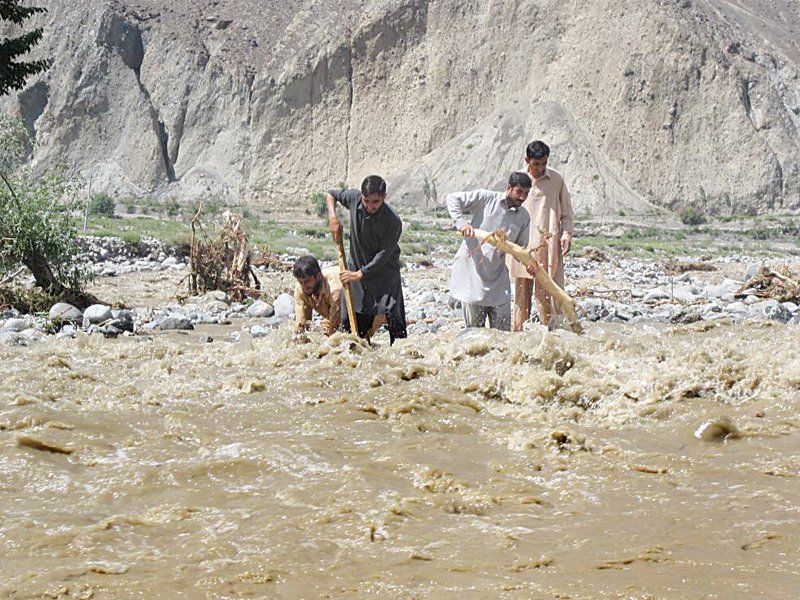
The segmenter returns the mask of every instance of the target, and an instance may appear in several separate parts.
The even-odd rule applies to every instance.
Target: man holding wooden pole
[[[516,172],[511,174],[506,191],[500,192],[485,190],[452,193],[446,197],[447,208],[457,228],[465,238],[455,257],[450,280],[451,295],[461,302],[466,327],[483,327],[488,318],[490,327],[506,331],[511,330],[510,281],[505,261],[505,252],[474,237],[476,229],[493,232],[501,229],[508,240],[524,247],[528,243],[530,224],[530,215],[522,205],[532,186],[532,179],[526,173]],[[532,274],[536,268],[535,264],[529,267]]]
[[[402,220],[386,202],[386,182],[379,176],[373,175],[364,179],[360,190],[330,190],[326,196],[330,230],[336,242],[340,244],[342,228],[335,211],[337,202],[349,210],[350,238],[348,268],[340,273],[342,284],[349,284],[357,324],[353,325],[343,310],[343,325],[345,329],[358,331],[359,335],[369,340],[381,325],[386,324],[392,344],[395,339],[407,337],[405,312],[400,271],[400,249],[398,243],[402,230]]]

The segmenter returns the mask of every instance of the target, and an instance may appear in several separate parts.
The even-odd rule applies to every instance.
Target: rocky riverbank
[[[264,290],[264,299],[251,302],[233,302],[225,292],[213,291],[201,296],[187,296],[185,284],[189,270],[185,247],[167,248],[154,239],[131,244],[115,238],[83,238],[83,260],[90,262],[97,277],[94,287],[99,297],[118,296],[107,304],[92,305],[83,311],[64,303],[54,304],[46,314],[22,314],[13,309],[0,312],[0,344],[27,345],[52,337],[61,338],[84,334],[114,337],[121,335],[146,336],[170,330],[192,331],[199,326],[225,326],[218,335],[198,334],[197,341],[208,342],[218,339],[237,341],[244,336],[263,337],[293,318],[292,277],[287,273],[260,266],[258,273]],[[726,257],[705,260],[690,256],[677,261],[609,258],[599,252],[589,252],[567,260],[567,290],[576,300],[582,320],[636,324],[646,322],[682,324],[700,321],[728,320],[732,321],[767,320],[791,324],[800,323],[798,303],[765,297],[762,290],[746,287],[763,265],[783,265],[795,272],[800,266],[798,257],[767,260],[742,257]],[[426,269],[410,268],[404,272],[405,295],[410,335],[425,335],[463,326],[458,303],[450,297],[448,287],[449,270],[446,266]],[[154,301],[142,302],[134,290],[139,282],[148,282],[159,291]],[[283,256],[282,262],[291,262],[295,257]]]

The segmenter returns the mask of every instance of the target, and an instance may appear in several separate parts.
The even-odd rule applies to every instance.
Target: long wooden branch
[[[349,323],[351,333],[359,338],[359,329],[357,321],[349,283],[342,283],[343,293],[345,300]],[[343,244],[343,236],[342,229],[340,226],[338,238],[334,240],[335,245],[337,250],[340,272],[347,271],[347,262],[345,256]]]
[[[582,333],[583,330],[578,320],[574,302],[571,297],[553,282],[546,269],[536,261],[529,251],[513,242],[507,240],[504,232],[500,230],[493,232],[478,229],[474,229],[475,237],[484,243],[489,243],[504,252],[511,255],[525,266],[529,266],[535,263],[537,267],[534,277],[539,284],[543,286],[556,301],[563,310],[569,320],[572,330],[576,333]]]

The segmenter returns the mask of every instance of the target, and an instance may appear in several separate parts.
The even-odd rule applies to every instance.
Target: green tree
[[[0,114],[0,276],[23,265],[31,271],[37,285],[52,296],[80,296],[69,293],[80,289],[89,276],[88,270],[76,260],[78,250],[75,214],[79,209],[79,182],[74,178],[69,177],[63,168],[52,169],[36,177],[28,167],[22,165],[26,147],[31,143],[24,126],[20,121]]]
[[[116,204],[113,198],[108,193],[103,192],[92,195],[89,205],[89,214],[109,217],[113,217],[115,213]]]
[[[51,61],[45,60],[25,61],[17,59],[27,53],[41,40],[43,33],[42,28],[38,28],[16,37],[3,37],[0,43],[0,96],[6,95],[13,90],[19,90],[23,88],[28,77],[40,73],[49,67]],[[22,6],[19,0],[0,0],[0,20],[10,22],[20,26],[32,15],[47,11],[41,7],[28,7]]]

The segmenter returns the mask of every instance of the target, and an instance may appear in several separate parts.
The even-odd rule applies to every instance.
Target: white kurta
[[[465,238],[455,256],[450,281],[450,292],[453,297],[463,302],[485,306],[499,306],[511,301],[509,274],[505,264],[505,253],[488,243],[482,244],[475,238]],[[508,239],[524,247],[528,242],[530,215],[524,208],[509,208],[504,192],[478,190],[469,192],[459,192],[448,195],[446,199],[447,208],[457,228],[467,224],[486,231],[504,230]]]

